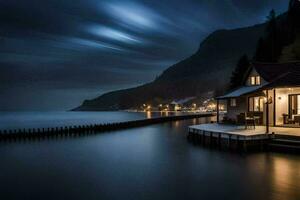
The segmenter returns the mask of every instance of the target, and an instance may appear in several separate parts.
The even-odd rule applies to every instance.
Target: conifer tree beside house
[[[271,10],[268,16],[267,15],[268,22],[265,33],[265,36],[259,39],[257,46],[256,52],[254,58],[256,61],[263,62],[276,62],[281,52],[281,43],[280,36],[277,24],[277,19],[275,10]]]
[[[230,90],[238,87],[242,84],[246,73],[249,70],[250,66],[250,62],[247,55],[243,55],[239,60],[235,69],[232,74],[230,82]]]
[[[263,62],[282,62],[293,61],[297,58],[296,54],[298,46],[297,44],[300,36],[300,1],[296,0],[291,0],[289,5],[289,9],[287,13],[281,16],[276,17],[276,13],[273,9],[267,17],[268,21],[267,27],[265,32],[265,36],[261,37],[258,42],[254,58],[254,61]]]
[[[267,23],[264,36],[263,36],[258,40],[256,50],[253,59],[254,62],[265,62],[270,63],[283,62],[287,62],[300,60],[300,1],[296,0],[291,0],[289,4],[289,9],[287,14],[277,17],[275,10],[272,9],[267,17]],[[248,71],[250,67],[250,62],[247,55],[243,55],[239,60],[235,69],[232,74],[229,89],[231,90],[238,87],[242,84],[245,75]]]

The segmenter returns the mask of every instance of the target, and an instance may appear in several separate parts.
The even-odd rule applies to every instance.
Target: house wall
[[[269,109],[269,125],[271,126],[278,125],[282,125],[283,123],[283,114],[288,114],[289,110],[289,105],[288,99],[289,101],[289,95],[296,94],[300,94],[300,87],[294,87],[292,88],[280,88],[269,90],[268,91],[268,98],[272,97],[272,101],[273,102],[268,105]],[[230,106],[230,99],[227,100],[227,118],[236,121],[239,114],[242,113],[248,112],[248,97],[251,96],[260,96],[263,94],[252,94],[247,96],[243,97],[236,98],[237,104],[235,107]],[[252,69],[245,83],[246,86],[250,86],[250,77],[253,76],[257,76],[259,75],[256,71],[255,69]],[[267,111],[266,113],[267,108],[267,104],[264,104],[263,115],[263,124],[266,125]],[[261,84],[265,84],[267,83],[261,76]],[[267,91],[264,91],[264,92],[266,96]],[[274,93],[275,90],[275,95]]]
[[[245,85],[248,86],[253,86],[249,83],[252,83],[250,81],[250,77],[253,76],[259,76],[259,75],[255,69],[253,68],[250,73],[246,80],[246,81]],[[263,84],[267,83],[261,76],[261,84]]]
[[[298,87],[296,88],[282,88],[276,89],[276,99],[275,97],[276,104],[275,102],[276,108],[276,125],[282,125],[283,123],[283,114],[288,114],[288,96],[292,94],[300,94],[300,88]]]
[[[259,96],[263,95],[260,93],[258,94],[254,94],[242,97],[236,98],[237,104],[234,108],[230,104],[230,99],[228,99],[227,104],[227,118],[232,120],[235,121],[237,120],[237,115],[240,115],[238,114],[248,112],[248,98],[250,97]],[[269,97],[273,98],[272,99],[272,103],[268,105],[269,107],[269,125],[272,126],[274,125],[274,90],[269,90],[268,93]],[[267,104],[264,104],[263,111],[263,123],[265,126],[266,122]],[[266,90],[265,93],[266,95]],[[276,105],[277,101],[275,104]]]
[[[300,94],[300,87],[294,87],[292,88],[279,88],[268,90],[268,95],[267,99],[272,98],[272,103],[268,104],[264,104],[263,115],[263,123],[266,124],[266,119],[268,114],[269,122],[269,125],[283,125],[283,114],[289,114],[289,105],[288,99],[289,101],[289,95],[296,94]],[[232,120],[236,121],[238,114],[248,112],[248,98],[251,94],[251,96],[265,96],[262,94],[258,94],[259,90],[257,93],[249,94],[249,96],[236,98],[238,104],[234,107],[230,106],[230,99],[227,100],[227,117]],[[269,83],[261,77],[253,67],[243,85],[244,86],[252,86],[250,77],[256,76],[260,76],[260,84],[265,85]],[[264,91],[266,96],[267,91]],[[266,111],[268,106],[268,113]]]
[[[274,90],[268,90],[268,97],[266,98],[270,98],[271,96],[272,100],[272,103],[267,105],[268,104],[264,104],[264,110],[263,121],[264,123],[262,124],[266,125],[267,108],[268,105],[269,107],[269,125],[272,126],[274,125]],[[266,90],[264,93],[266,94]],[[276,106],[276,103],[275,104]]]
[[[234,107],[230,106],[230,99],[227,100],[227,118],[236,121],[237,119],[237,115],[240,115],[238,114],[248,112],[248,97],[253,96],[260,96],[263,94],[252,94],[252,95],[240,97],[236,98],[237,102],[237,106]],[[270,105],[269,103],[269,123],[270,125],[274,125],[274,114],[273,116],[274,110],[274,103],[273,101]],[[253,68],[249,74],[244,85],[247,86],[253,86],[250,81],[250,77],[255,76],[260,76],[257,72],[254,68]],[[263,122],[265,125],[266,123],[266,106],[264,103]],[[269,90],[269,96],[272,97],[273,100],[274,98],[273,90]],[[268,82],[261,77],[260,77],[261,83],[261,84],[265,84]]]
[[[276,105],[276,124],[279,125],[283,124],[283,114],[288,114],[288,97],[289,93],[288,89],[276,89],[276,99],[275,97]]]
[[[262,85],[269,83],[263,79],[254,68],[253,68],[249,74],[246,80],[245,85],[248,86],[252,86],[250,81],[250,77],[255,76],[260,76],[261,84]],[[270,125],[274,125],[274,100],[273,101],[270,105],[269,103],[269,123]],[[267,105],[265,104],[264,103],[263,114],[263,123],[265,126],[266,122],[266,110]],[[268,92],[270,98],[271,96],[273,100],[274,98],[274,95],[273,90],[269,90]],[[245,110],[247,113],[248,109],[248,95],[245,101],[246,102],[246,106]],[[261,96],[259,94],[255,95],[255,93],[249,96],[259,96]],[[263,92],[266,94],[266,91]]]
[[[239,115],[241,113],[245,113],[247,110],[247,98],[245,97],[238,97],[240,98],[235,98],[236,100],[236,106],[231,106],[230,103],[230,99],[227,100],[227,114],[226,116],[227,118],[232,120],[235,121],[237,120],[237,115]]]

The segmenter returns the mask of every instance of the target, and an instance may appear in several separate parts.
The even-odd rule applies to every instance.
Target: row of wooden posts
[[[220,148],[225,146],[228,148],[232,148],[234,144],[235,147],[242,147],[245,151],[247,148],[246,141],[237,139],[233,140],[231,134],[230,136],[229,134],[227,139],[222,138],[222,133],[217,133],[218,135],[217,137],[213,137],[214,132],[202,131],[199,133],[193,132],[189,132],[188,135],[188,139],[194,143],[197,144],[213,146],[218,147]]]
[[[139,127],[155,124],[173,121],[190,119],[204,117],[208,117],[213,115],[211,114],[193,114],[191,115],[172,116],[166,117],[162,117],[147,119],[137,120],[124,122],[120,122],[103,124],[83,125],[79,126],[68,126],[64,127],[46,128],[21,129],[15,130],[0,130],[0,141],[11,140],[9,139],[36,138],[44,137],[61,136],[72,136],[89,134],[93,134],[110,131]]]

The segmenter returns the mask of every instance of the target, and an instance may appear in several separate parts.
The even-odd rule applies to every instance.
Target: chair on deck
[[[241,112],[238,116],[237,114],[237,124],[244,125],[245,125],[245,129],[248,129],[248,127],[253,127],[255,130],[255,127],[257,124],[260,125],[262,124],[262,113],[258,112],[246,112],[242,113]]]
[[[294,119],[293,118],[289,116],[289,114],[284,113],[283,115],[282,113],[283,119],[283,123],[284,125],[291,124],[295,124],[296,123]],[[296,119],[297,121],[297,118]]]
[[[300,124],[300,115],[295,115],[294,118],[294,123],[298,124],[299,126]]]
[[[245,129],[248,129],[248,127],[253,127],[255,130],[255,117],[253,112],[249,112],[248,114],[246,111],[245,116]]]

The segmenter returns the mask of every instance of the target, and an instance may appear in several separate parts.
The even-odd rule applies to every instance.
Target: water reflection
[[[209,199],[213,200],[224,199],[250,200],[254,199],[273,200],[300,200],[300,157],[283,154],[267,153],[243,154],[225,152],[193,145],[186,140],[187,125],[211,122],[212,118],[199,118],[201,119],[186,120],[155,125],[75,138],[46,139],[39,141],[31,141],[0,144],[0,159],[0,199],[99,199],[103,200],[120,199],[135,199],[139,200],[148,199]]]
[[[176,115],[185,115],[188,113],[174,112],[151,112],[146,112],[0,112],[0,130],[9,129],[38,128],[58,127],[71,126],[85,125],[107,123],[120,122],[136,120],[148,118],[161,117]]]
[[[272,179],[271,184],[272,182],[272,186],[275,190],[273,194],[275,199],[281,200],[286,199],[299,199],[300,195],[300,163],[298,159],[300,158],[296,157],[292,157],[294,156],[287,157],[283,155],[278,155],[273,157],[269,160],[270,162],[270,176]]]
[[[167,111],[162,111],[161,114],[162,116],[167,117],[169,116],[169,112]]]
[[[146,118],[152,118],[152,112],[151,111],[147,111],[146,114]]]
[[[294,155],[283,154],[275,153],[255,153],[257,154],[246,155],[245,159],[247,167],[244,170],[243,179],[248,181],[248,185],[254,185],[255,191],[254,196],[258,196],[262,199],[283,200],[300,199],[300,192],[299,188],[300,182],[300,156]]]

